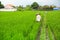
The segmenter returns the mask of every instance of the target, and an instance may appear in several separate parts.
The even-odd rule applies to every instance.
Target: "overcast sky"
[[[60,6],[60,0],[0,0],[2,3],[2,4],[6,5],[7,4],[12,4],[17,6],[20,5],[27,6],[25,5],[30,5],[34,2],[36,2],[40,5],[53,5]]]

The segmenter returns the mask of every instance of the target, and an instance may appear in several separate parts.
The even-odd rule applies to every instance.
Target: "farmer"
[[[36,21],[39,22],[41,21],[41,16],[38,12],[38,14],[36,14]]]

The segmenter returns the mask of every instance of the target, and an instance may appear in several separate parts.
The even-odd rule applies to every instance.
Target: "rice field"
[[[0,12],[0,40],[36,40],[36,37],[38,33],[38,30],[40,28],[41,29],[41,32],[39,36],[40,36],[40,39],[39,40],[47,40],[47,37],[49,40],[60,40],[60,31],[59,30],[60,30],[60,15],[59,14],[60,14],[59,10],[58,11],[47,11],[47,13],[45,13],[45,11],[15,11],[15,12]],[[41,14],[41,16],[43,19],[42,19],[43,21],[40,22],[36,22],[36,13],[40,13]],[[47,31],[47,30],[49,30]],[[41,24],[42,23],[42,24]],[[42,26],[41,25],[42,25]],[[41,28],[40,27],[41,27]],[[48,36],[48,37],[47,36]]]
[[[46,16],[47,24],[49,27],[54,36],[54,39],[56,40],[60,40],[60,10],[56,11],[49,11],[47,15]],[[50,37],[51,39],[51,34]]]

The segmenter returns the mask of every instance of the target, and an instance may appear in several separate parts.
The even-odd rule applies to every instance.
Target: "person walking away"
[[[38,12],[38,14],[36,14],[36,21],[39,22],[41,21],[41,16]]]

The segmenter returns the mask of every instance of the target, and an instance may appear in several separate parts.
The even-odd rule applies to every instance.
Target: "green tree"
[[[39,10],[43,10],[43,6],[39,6],[38,9]]]
[[[25,10],[29,11],[30,9],[31,11],[31,6],[30,5],[26,5]]]
[[[22,11],[23,9],[23,7],[22,6],[18,6],[17,9],[18,11]]]
[[[50,9],[53,10],[54,6],[50,5]]]
[[[1,0],[0,3],[0,8],[4,8],[4,6],[5,5],[1,4]]]
[[[1,6],[1,2],[0,0],[0,4]]]
[[[45,10],[49,10],[49,6],[48,5],[44,5],[43,8]]]
[[[34,2],[31,6],[31,8],[37,10],[39,6],[40,5],[36,2]]]

